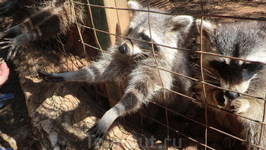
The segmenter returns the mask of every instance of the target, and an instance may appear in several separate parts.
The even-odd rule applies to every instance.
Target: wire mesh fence
[[[188,148],[201,149],[266,149],[265,116],[265,104],[264,67],[265,63],[264,58],[265,20],[265,1],[230,1],[192,0],[188,1],[170,0],[143,0],[135,1],[142,6],[138,9],[127,8],[128,0],[110,0],[106,1],[92,0],[69,0],[69,5],[65,7],[65,3],[59,7],[69,8],[68,13],[74,21],[67,30],[66,34],[58,34],[47,42],[46,40],[39,40],[33,43],[32,48],[18,53],[33,53],[34,48],[41,50],[41,54],[36,51],[36,55],[46,55],[46,57],[35,61],[43,68],[52,72],[59,72],[74,71],[98,61],[102,59],[116,58],[114,51],[133,50],[130,55],[125,52],[124,57],[118,57],[119,61],[130,67],[123,70],[113,70],[121,74],[129,71],[128,75],[139,66],[145,66],[141,73],[150,75],[146,69],[151,70],[153,79],[149,82],[157,82],[155,86],[159,86],[161,91],[152,91],[153,97],[149,100],[144,98],[140,100],[143,104],[142,108],[125,116],[123,120],[116,120],[120,122],[124,122],[141,134],[145,135],[145,138],[136,137],[139,149],[184,149]],[[114,81],[96,85],[95,95],[103,107],[108,110],[117,104],[120,100],[124,98],[127,91],[134,84],[130,83],[132,75],[123,77],[129,82],[121,84]],[[186,20],[171,22],[175,16],[193,16],[193,21],[189,27],[189,32],[185,32]],[[143,81],[142,74],[138,74],[140,83],[144,82],[144,85],[135,87],[134,91],[148,91],[153,88],[148,81]],[[132,107],[136,105],[128,99],[125,105]],[[40,66],[35,65],[33,69],[38,70]],[[143,13],[135,18],[136,13]],[[160,99],[155,102],[151,99]]]
[[[188,49],[184,47],[173,47],[159,43],[149,42],[155,47],[154,45],[161,47],[166,47],[174,49],[178,51],[185,51],[195,58],[193,59],[190,65],[193,66],[191,72],[195,71],[198,76],[189,76],[168,70],[155,65],[155,69],[167,72],[190,79],[195,84],[201,83],[202,85],[200,93],[200,98],[196,96],[196,98],[191,95],[186,95],[168,88],[163,88],[165,91],[180,95],[189,99],[200,103],[198,107],[201,107],[201,110],[195,113],[202,113],[201,116],[206,119],[203,121],[199,121],[194,118],[190,118],[188,114],[182,114],[168,108],[155,102],[151,102],[165,110],[165,116],[166,120],[162,122],[154,118],[152,119],[162,126],[166,127],[166,137],[169,137],[170,132],[175,132],[209,149],[216,149],[211,138],[216,138],[211,135],[214,131],[223,135],[223,140],[219,141],[226,146],[234,146],[235,142],[238,143],[258,142],[256,143],[250,143],[254,149],[259,148],[263,148],[264,142],[263,140],[257,141],[258,139],[263,139],[264,133],[264,116],[264,91],[261,97],[247,91],[242,92],[222,87],[219,79],[221,75],[215,76],[209,69],[204,67],[209,67],[208,64],[204,64],[204,58],[207,59],[208,55],[235,60],[239,60],[237,62],[257,63],[261,60],[249,60],[243,56],[230,55],[214,52],[210,52],[203,48],[202,43],[205,42],[202,36],[207,33],[202,32],[203,29],[200,25],[199,34],[195,33],[192,33],[196,41],[193,46],[187,46],[195,49]],[[243,20],[254,21],[254,20],[263,22],[265,20],[263,16],[247,17],[242,14],[238,15],[231,15],[227,14],[223,15],[216,14],[204,9],[208,4],[213,5],[211,7],[219,7],[219,3],[224,3],[219,1],[190,1],[185,4],[194,4],[201,8],[196,11],[189,10],[191,6],[185,11],[187,5],[183,5],[183,10],[179,12],[177,8],[173,13],[165,12],[161,12],[154,10],[146,9],[148,10],[140,10],[148,13],[155,13],[173,15],[191,15],[203,21],[208,20],[214,20],[221,23],[216,26],[223,26],[223,23]],[[260,101],[258,106],[252,106],[251,102],[249,107],[258,107],[255,109],[261,109],[260,114],[252,114],[261,116],[259,120],[255,116],[251,116],[241,113],[231,112],[233,111],[232,107],[234,100],[227,101],[222,95],[222,102],[230,104],[224,104],[212,103],[218,100],[213,97],[214,94],[218,95],[223,92],[224,91],[236,92],[244,96],[250,97],[252,98],[246,98],[247,101]],[[192,126],[196,126],[200,129],[199,125],[203,127],[204,131],[204,143],[191,135],[191,133],[187,134],[188,131],[178,131],[169,125],[169,119],[168,112],[172,112],[192,122]],[[140,1],[144,6],[151,8],[159,6],[156,8],[175,8],[175,4],[168,1],[159,2],[157,1]],[[128,10],[127,8],[123,8],[110,6],[102,6],[91,4],[86,4],[92,7],[119,10]],[[112,35],[116,35],[118,39],[127,39],[130,37],[113,34],[94,28],[98,28],[94,26],[89,28],[98,32]],[[257,2],[234,3],[228,1],[229,5],[261,5]],[[149,31],[156,35],[156,28],[150,26]],[[251,126],[258,123],[259,125],[257,131],[250,131],[255,129]],[[154,37],[154,41],[159,40],[159,38],[167,38],[168,34],[163,37]],[[188,110],[192,112],[198,110],[197,106],[192,106],[192,110]],[[140,64],[143,65],[154,66],[150,64]],[[139,39],[129,39],[131,40],[140,41]],[[229,36],[238,36],[236,35],[226,35],[230,38]],[[218,133],[213,135],[219,137]],[[258,137],[253,134],[260,134]],[[214,47],[218,45],[209,45]],[[239,42],[243,41],[235,41],[235,43]],[[223,70],[227,72],[231,70]],[[142,113],[142,115],[147,117],[146,115]],[[164,7],[160,4],[166,5]],[[224,41],[229,43],[231,41]],[[227,105],[226,108],[222,106]],[[245,126],[244,124],[250,124]],[[261,61],[260,63],[264,65]],[[216,127],[217,125],[221,127]],[[257,140],[253,138],[258,138]]]

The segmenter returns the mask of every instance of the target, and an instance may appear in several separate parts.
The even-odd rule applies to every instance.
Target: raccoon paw
[[[50,73],[42,70],[38,70],[39,77],[43,78],[45,81],[52,82],[58,82],[65,81],[65,79],[63,77],[59,76],[55,76],[55,74],[54,73]]]
[[[225,136],[223,140],[223,146],[227,149],[233,149],[233,147],[234,147],[236,143],[236,139],[233,138],[228,136]]]
[[[250,106],[249,101],[246,99],[235,99],[233,100],[232,100],[230,108],[233,113],[238,114],[244,113],[247,112],[247,111]]]
[[[9,51],[7,57],[8,60],[10,60],[14,59],[20,47],[25,43],[26,43],[25,39],[22,38],[24,37],[17,37],[15,38],[4,38],[3,41],[0,42],[0,50],[8,49]],[[0,34],[0,36],[4,36],[2,35]]]
[[[97,122],[93,127],[88,130],[87,133],[89,133],[88,138],[89,136],[89,144],[92,144],[88,146],[90,146],[91,147],[95,147],[98,143],[100,147],[103,145],[104,135],[105,137],[106,132],[102,130],[98,124]]]

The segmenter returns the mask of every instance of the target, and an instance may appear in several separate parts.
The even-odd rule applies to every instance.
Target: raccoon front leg
[[[38,25],[43,22],[49,17],[52,15],[51,11],[50,9],[46,9],[35,15],[30,18],[27,19],[21,23],[17,25],[10,28],[3,32],[0,32],[0,39],[8,38],[12,38],[17,36],[23,33],[29,32],[30,31],[36,27]]]
[[[7,59],[11,59],[12,60],[15,56],[21,46],[24,45],[30,41],[35,37],[34,33],[30,32],[27,33],[19,35],[14,38],[5,38],[4,41],[0,42],[0,45],[2,45],[0,48],[2,50],[8,48],[9,52],[8,51]]]
[[[15,56],[20,47],[26,44],[31,41],[41,38],[44,38],[51,37],[61,32],[65,32],[70,22],[69,23],[69,18],[65,18],[69,16],[67,16],[65,11],[67,11],[60,7],[53,10],[53,8],[49,9],[46,9],[34,16],[26,20],[22,23],[9,29],[2,33],[0,33],[0,39],[4,39],[4,41],[0,42],[0,45],[2,45],[0,49],[4,49],[9,48],[10,53],[9,51],[8,58],[9,58],[13,59]],[[8,38],[10,37],[15,37],[13,38]]]
[[[264,117],[264,106],[264,100],[254,98],[246,96],[243,96],[236,99],[232,100],[231,105],[231,110],[237,115],[241,115],[237,117],[244,127],[242,134],[246,140],[250,143],[257,145],[259,145],[260,137],[262,142],[260,146],[266,146],[263,141],[266,141],[265,131],[265,127],[262,127],[261,123],[255,122],[258,121],[262,121]],[[246,145],[252,149],[257,149],[249,144]],[[241,117],[241,116],[245,116],[246,118]],[[261,128],[263,128],[262,130],[261,132]],[[256,120],[256,121],[254,121],[252,120]],[[248,118],[250,119],[245,119]],[[262,134],[260,133],[263,132]]]
[[[12,59],[14,58],[18,50],[21,46],[38,37],[38,32],[35,28],[35,30],[31,30],[37,25],[44,20],[51,14],[46,11],[42,11],[42,12],[30,18],[25,20],[24,22],[13,27],[5,31],[0,33],[0,39],[4,40],[1,42],[0,43],[1,47],[0,48],[1,50],[5,49],[9,48],[8,59]]]
[[[87,66],[79,70],[75,71],[60,73],[52,73],[41,70],[38,71],[40,77],[49,82],[53,82],[70,81],[86,81],[92,83],[103,82],[111,79],[119,74],[123,74],[119,72],[119,70],[116,65],[115,65],[108,59],[104,59],[106,60],[101,60],[97,62],[93,63],[89,66]]]
[[[90,137],[92,137],[93,143],[92,141],[94,147],[99,140],[102,142],[108,130],[112,124],[118,117],[126,115],[126,114],[134,112],[140,109],[143,104],[147,104],[150,101],[154,94],[158,92],[161,88],[161,87],[157,80],[154,80],[156,75],[152,76],[149,76],[142,71],[142,75],[140,76],[133,76],[133,78],[129,81],[129,85],[125,91],[125,93],[120,101],[113,107],[105,113],[98,123],[97,123],[90,129],[87,131],[90,133]]]
[[[230,104],[230,108],[232,112],[238,115],[242,115],[248,118],[254,119],[260,121],[262,121],[264,112],[264,107],[262,107],[264,104],[264,100],[251,97],[247,96],[240,96],[239,98],[232,100]]]

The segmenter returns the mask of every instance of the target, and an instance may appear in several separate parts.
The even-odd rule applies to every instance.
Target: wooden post
[[[91,7],[93,19],[94,20],[95,28],[99,29],[107,32],[111,34],[101,33],[97,32],[97,37],[101,46],[103,50],[107,50],[108,47],[115,45],[117,37],[113,35],[124,35],[128,27],[129,23],[129,14],[127,10],[120,10],[105,8]],[[118,87],[116,83],[112,82],[113,83],[106,83],[106,88],[109,101],[111,107],[117,103],[117,101],[119,101],[121,97],[121,91]],[[127,0],[90,0],[90,4],[100,5],[108,7],[117,8],[127,8]]]
[[[109,33],[115,34],[118,35],[124,35],[127,28],[128,28],[129,22],[129,15],[128,11],[124,10],[108,9],[106,9],[106,16],[108,25]],[[121,8],[127,8],[127,0],[104,0],[104,5],[108,7]],[[111,46],[112,45],[114,45],[116,40],[116,37],[112,35],[110,35]]]

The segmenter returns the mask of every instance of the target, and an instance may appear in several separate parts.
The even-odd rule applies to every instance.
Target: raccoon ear
[[[210,22],[199,19],[196,20],[196,25],[199,32],[200,34],[201,30],[201,25],[202,27],[202,32],[204,33],[202,33],[204,37],[209,38],[210,38],[211,35],[213,35],[214,30],[216,27],[216,25]]]
[[[141,9],[142,8],[140,4],[138,2],[134,1],[128,1],[128,5],[129,9],[133,9],[131,11],[134,13],[135,12],[134,9]]]
[[[184,30],[184,31],[189,29],[192,25],[193,21],[193,17],[189,16],[181,15],[182,16],[178,15],[180,16],[174,16],[172,19],[172,30],[176,31],[177,30]]]

